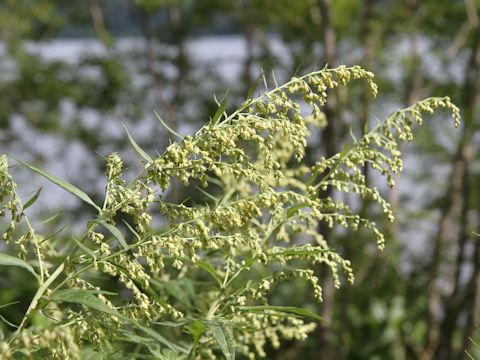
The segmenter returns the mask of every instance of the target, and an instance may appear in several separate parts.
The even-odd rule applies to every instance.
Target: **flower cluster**
[[[0,158],[0,217],[6,217],[8,212],[10,216],[9,226],[2,235],[2,239],[7,242],[11,239],[17,223],[21,220],[21,213],[19,207],[19,200],[16,194],[16,185],[8,172],[8,160],[6,155],[1,155]]]
[[[457,126],[459,121],[458,109],[446,98],[430,98],[394,114],[333,157],[306,161],[307,140],[312,127],[325,125],[326,119],[321,110],[327,99],[327,91],[359,79],[368,82],[373,97],[378,93],[373,74],[357,66],[341,68],[325,69],[297,78],[260,96],[246,101],[233,113],[227,114],[221,106],[210,122],[195,133],[169,145],[163,153],[154,158],[139,151],[145,161],[143,170],[131,183],[123,179],[123,162],[115,152],[107,158],[106,170],[107,182],[103,207],[95,206],[99,213],[88,225],[74,252],[66,254],[52,245],[49,249],[55,259],[64,257],[63,263],[55,269],[51,262],[44,266],[42,248],[36,245],[41,286],[24,319],[9,345],[0,343],[5,355],[20,347],[31,351],[45,351],[45,342],[55,335],[55,345],[49,350],[52,357],[78,358],[84,343],[92,344],[100,353],[116,347],[111,344],[121,341],[133,342],[145,357],[167,358],[159,343],[175,358],[213,358],[221,353],[229,358],[236,349],[250,358],[264,357],[267,342],[276,349],[283,339],[303,340],[317,325],[298,317],[310,314],[302,309],[269,305],[270,294],[280,282],[300,279],[309,283],[316,299],[322,301],[322,291],[316,271],[321,265],[330,269],[335,287],[341,286],[342,281],[353,282],[354,276],[350,262],[339,254],[317,230],[338,225],[354,231],[362,227],[370,231],[381,250],[385,245],[384,236],[373,221],[356,212],[345,202],[324,194],[327,189],[353,194],[377,203],[389,221],[395,220],[390,207],[377,189],[367,185],[363,169],[368,166],[385,176],[389,186],[394,186],[393,174],[403,170],[399,142],[412,139],[412,125],[422,122],[422,115],[438,108],[451,109]],[[20,220],[19,203],[5,157],[0,157],[0,190],[1,216],[10,211],[13,224]],[[66,310],[56,320],[58,334],[47,329],[34,334],[28,328],[29,314],[41,304]],[[176,178],[186,186],[195,184],[206,199],[205,205],[188,202],[174,204],[164,201],[162,196]],[[15,239],[25,260],[30,244],[39,244],[32,228]],[[116,296],[105,291],[100,284],[113,279],[121,292]],[[3,237],[7,240],[13,238],[14,224]],[[162,226],[152,226],[155,215]]]

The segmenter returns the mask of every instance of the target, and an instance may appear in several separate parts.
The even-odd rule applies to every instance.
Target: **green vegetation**
[[[234,339],[237,359],[251,352],[272,359],[458,359],[478,356],[480,277],[479,204],[480,4],[479,0],[236,0],[95,0],[66,2],[58,0],[5,0],[0,2],[0,152],[3,166],[0,192],[9,190],[3,206],[15,197],[19,200],[0,220],[0,232],[10,242],[0,244],[0,342],[19,350],[25,342],[47,332],[43,341],[70,342],[67,349],[83,351],[82,358],[112,358],[173,357],[193,349],[201,359],[210,349],[218,358],[232,355]],[[456,103],[463,114],[461,128],[455,132],[444,111],[437,111],[414,130],[415,142],[406,127],[394,125],[417,120],[416,109],[423,113]],[[84,336],[74,322],[86,318],[88,332],[97,321],[99,332]],[[243,305],[226,299],[248,285]],[[389,124],[393,139],[376,138]],[[75,284],[66,277],[88,267]],[[374,102],[371,73],[375,73],[378,94]],[[19,219],[11,227],[11,209]],[[18,185],[13,195],[10,175]],[[53,357],[38,350],[34,356]],[[68,335],[84,337],[83,344]],[[404,172],[399,174],[402,152]],[[54,327],[56,320],[67,325]]]
[[[327,91],[360,78],[367,82],[374,97],[378,91],[372,74],[357,66],[321,70],[290,81],[256,98],[248,98],[234,113],[225,112],[226,98],[209,122],[194,134],[172,144],[158,157],[151,157],[129,136],[132,145],[143,160],[144,170],[128,183],[122,176],[123,164],[116,152],[108,156],[106,167],[107,181],[103,206],[99,206],[82,190],[25,162],[19,162],[89,204],[99,214],[87,223],[84,235],[59,242],[56,237],[46,238],[34,230],[24,211],[38,199],[39,192],[23,206],[14,182],[8,173],[8,157],[1,157],[2,214],[10,218],[10,226],[2,237],[12,255],[1,254],[2,265],[22,267],[33,274],[38,286],[22,320],[0,345],[6,359],[21,354],[29,358],[81,358],[96,356],[107,358],[217,358],[221,352],[226,359],[234,359],[236,351],[250,358],[264,357],[266,344],[278,349],[282,340],[304,340],[315,328],[315,323],[306,323],[305,318],[316,321],[324,319],[306,309],[292,306],[288,302],[277,305],[269,301],[270,289],[295,278],[310,282],[315,299],[322,302],[322,288],[314,270],[318,263],[329,268],[336,288],[340,287],[342,269],[348,282],[353,283],[354,277],[350,262],[329,245],[318,229],[324,224],[330,228],[337,224],[350,229],[367,228],[382,251],[385,245],[384,236],[374,222],[356,213],[347,203],[323,196],[330,187],[378,203],[390,221],[395,221],[390,206],[373,187],[366,185],[363,170],[367,165],[387,177],[389,186],[394,187],[392,175],[402,170],[398,140],[412,140],[412,125],[422,123],[422,113],[433,113],[437,107],[452,109],[456,127],[460,122],[459,111],[447,98],[430,98],[395,113],[357,139],[333,157],[316,159],[310,164],[303,162],[311,126],[327,126],[321,109],[327,101]],[[187,186],[196,186],[208,199],[203,205],[186,200],[180,204],[166,202],[163,195],[174,177]],[[160,216],[165,225],[159,228],[152,227],[153,216]],[[299,101],[309,104],[311,112],[303,115]],[[27,231],[14,232],[22,221]]]

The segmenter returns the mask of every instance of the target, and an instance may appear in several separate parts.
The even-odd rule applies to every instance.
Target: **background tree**
[[[305,159],[336,154],[353,136],[358,137],[391,109],[407,106],[426,96],[449,94],[462,109],[464,123],[460,137],[452,133],[438,121],[428,121],[419,133],[421,140],[407,147],[406,167],[413,177],[396,177],[397,189],[385,191],[400,217],[395,226],[384,223],[375,206],[345,198],[388,231],[388,249],[381,254],[372,250],[369,234],[319,230],[351,262],[358,273],[355,285],[333,293],[329,277],[325,277],[325,295],[319,311],[330,321],[330,326],[321,328],[316,338],[304,344],[293,342],[278,351],[271,349],[269,357],[342,358],[461,358],[479,319],[478,271],[480,266],[478,238],[471,236],[479,224],[478,161],[476,142],[478,137],[479,37],[479,4],[477,0],[454,1],[379,0],[227,1],[95,0],[65,4],[56,0],[28,1],[5,0],[0,6],[0,37],[3,47],[0,59],[0,151],[15,153],[26,148],[25,159],[45,164],[46,169],[100,195],[103,185],[97,181],[102,170],[100,157],[88,155],[91,148],[102,156],[129,143],[121,129],[120,119],[145,149],[158,152],[176,136],[167,130],[158,130],[154,108],[173,131],[183,134],[206,123],[218,107],[209,95],[216,92],[219,102],[228,87],[230,103],[240,102],[262,71],[269,75],[273,70],[279,83],[302,71],[342,64],[358,63],[378,74],[381,102],[372,105],[362,83],[333,91],[325,109],[328,126],[314,131]],[[214,34],[233,34],[243,39],[244,56],[230,61],[241,66],[238,79],[228,81],[218,61],[199,62],[190,44]],[[86,37],[90,40],[68,61],[42,52],[52,40]],[[303,300],[299,305],[317,307],[307,289],[298,285],[273,291],[273,302],[286,297]],[[202,202],[203,195],[194,189],[183,190],[174,184],[168,191],[172,200],[190,197]],[[4,292],[3,304],[20,297],[19,290]],[[367,167],[364,171],[368,184],[377,185],[378,180]],[[127,163],[135,166],[130,150],[125,150]],[[45,205],[55,212],[55,200],[51,200]],[[90,163],[97,163],[96,170],[85,171]],[[73,215],[81,204],[72,203]]]

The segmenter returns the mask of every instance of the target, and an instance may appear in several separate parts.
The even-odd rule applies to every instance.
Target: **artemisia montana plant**
[[[322,302],[322,289],[313,270],[321,264],[330,268],[335,287],[339,287],[343,278],[352,284],[354,277],[350,262],[330,247],[318,231],[320,225],[332,227],[338,225],[355,230],[362,227],[370,231],[380,250],[384,248],[384,237],[374,222],[359,215],[344,202],[323,195],[328,187],[377,202],[390,221],[394,220],[390,207],[377,190],[366,185],[363,169],[367,165],[387,177],[388,185],[393,186],[392,174],[402,171],[399,142],[412,139],[412,125],[421,123],[423,114],[438,108],[449,108],[458,127],[460,111],[446,98],[430,98],[396,112],[331,158],[320,158],[308,165],[303,161],[311,127],[324,126],[326,122],[322,109],[326,101],[327,91],[360,79],[367,82],[373,95],[377,93],[374,75],[358,66],[325,69],[295,78],[258,97],[251,96],[233,113],[225,113],[226,100],[222,102],[212,119],[196,133],[168,146],[161,155],[153,157],[144,152],[127,132],[130,141],[142,160],[144,170],[132,181],[124,180],[122,159],[115,153],[108,156],[106,163],[107,182],[103,206],[94,203],[85,192],[27,163],[22,164],[65,189],[93,207],[98,214],[86,226],[86,232],[79,238],[72,237],[67,247],[37,233],[24,211],[37,199],[38,193],[23,205],[9,171],[7,156],[0,157],[0,188],[1,214],[6,220],[8,228],[3,234],[7,254],[0,254],[0,265],[20,266],[29,271],[38,287],[22,320],[0,343],[1,358],[64,359],[108,358],[195,359],[234,358],[236,353],[251,358],[264,357],[267,343],[276,348],[284,340],[304,340],[322,318],[302,308],[270,305],[268,301],[269,290],[277,283],[300,278],[310,283],[314,297]],[[204,204],[165,202],[163,195],[174,179],[197,188],[207,200]],[[113,282],[122,290],[113,294],[104,286]],[[162,226],[152,226],[152,217],[158,217]],[[42,317],[42,322],[33,322],[34,317]]]

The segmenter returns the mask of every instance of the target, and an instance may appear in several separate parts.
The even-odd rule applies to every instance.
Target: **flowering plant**
[[[201,359],[223,357],[233,360],[237,352],[251,358],[264,357],[267,341],[277,348],[284,339],[305,339],[322,318],[304,308],[271,305],[268,296],[269,290],[278,283],[299,277],[310,283],[315,297],[322,301],[322,289],[313,269],[320,263],[329,268],[336,287],[341,285],[342,277],[352,284],[354,276],[350,263],[332,248],[318,231],[320,225],[338,225],[356,230],[361,226],[371,231],[379,249],[384,247],[384,237],[374,222],[357,213],[345,202],[321,195],[330,188],[377,202],[390,221],[394,220],[390,207],[376,188],[367,186],[363,169],[367,165],[387,177],[388,186],[395,185],[391,175],[403,170],[398,141],[412,140],[412,124],[421,123],[423,113],[431,113],[437,108],[450,108],[458,127],[460,111],[446,98],[429,98],[403,110],[397,111],[332,157],[316,159],[311,165],[303,161],[311,128],[325,126],[327,120],[321,110],[327,99],[327,91],[359,79],[367,82],[373,95],[377,93],[374,75],[358,66],[324,69],[296,78],[257,97],[251,92],[237,110],[227,114],[225,99],[209,122],[195,133],[169,145],[162,154],[152,157],[140,148],[126,130],[131,143],[142,159],[143,171],[131,181],[124,180],[122,159],[115,153],[108,156],[106,163],[107,182],[103,206],[98,205],[83,191],[27,163],[22,164],[70,192],[91,206],[98,214],[87,224],[85,233],[64,246],[37,233],[24,211],[38,198],[38,193],[23,205],[8,170],[7,156],[0,157],[0,213],[11,222],[2,236],[11,255],[0,253],[0,265],[18,266],[30,271],[38,286],[22,321],[0,344],[1,358],[52,358],[56,359],[109,358]],[[196,185],[207,200],[204,204],[166,202],[163,196],[174,178],[188,186]],[[116,282],[122,291],[113,294],[108,283]],[[162,221],[162,226],[152,226],[155,217]],[[41,325],[32,319],[42,317]]]

